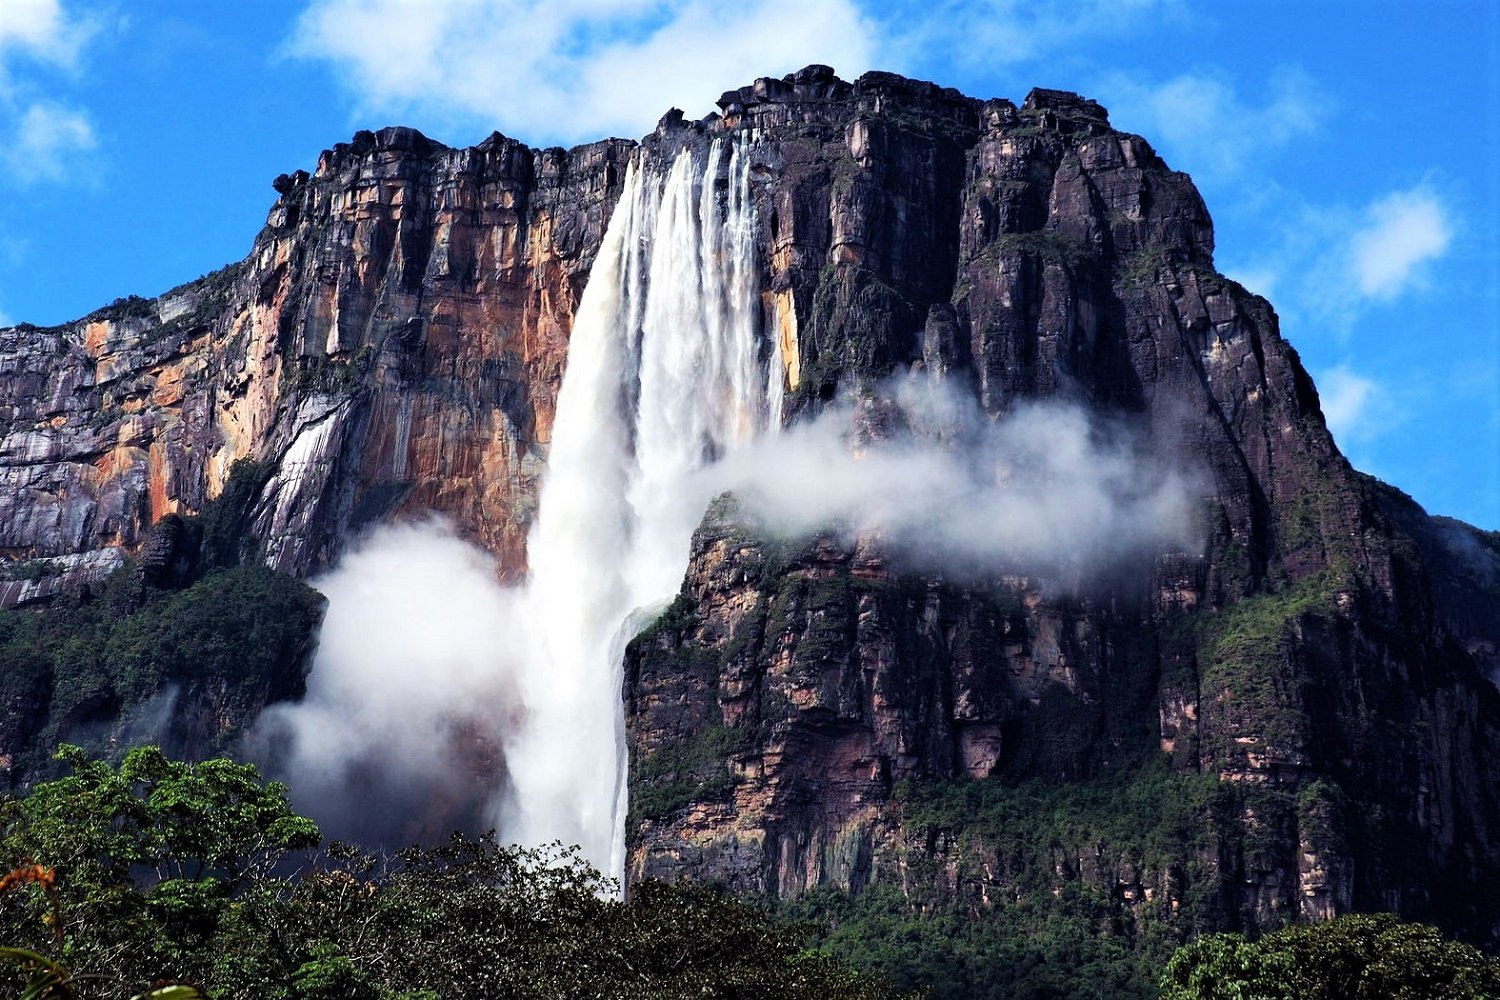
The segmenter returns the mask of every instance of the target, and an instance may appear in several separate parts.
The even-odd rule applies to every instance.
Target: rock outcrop
[[[977,849],[962,819],[944,829],[911,819],[911,787],[974,778],[1115,783],[1165,757],[1179,775],[1211,775],[1231,796],[1200,818],[1217,832],[1192,852],[1144,860],[1083,831],[1057,849],[1095,854],[1090,863],[1057,864],[1056,890],[1082,878],[1105,896],[1204,926],[1262,927],[1359,908],[1391,907],[1493,940],[1500,778],[1495,769],[1500,701],[1484,674],[1495,648],[1494,581],[1494,545],[1468,527],[1431,521],[1408,500],[1352,471],[1327,432],[1315,389],[1265,301],[1214,272],[1210,217],[1187,176],[1169,170],[1143,138],[1112,131],[1100,106],[1067,93],[1035,90],[1020,108],[875,73],[847,85],[816,69],[724,95],[725,124],[759,129],[767,176],[762,214],[771,293],[796,303],[788,379],[804,411],[842,391],[865,395],[891,370],[916,365],[969,385],[985,412],[998,416],[1028,398],[1063,397],[1124,420],[1206,470],[1203,544],[1124,577],[1077,587],[1014,570],[974,584],[895,571],[876,537],[849,547],[824,538],[790,550],[720,509],[699,531],[679,603],[633,646],[626,668],[637,807],[630,824],[631,875],[714,878],[753,892],[793,898],[825,884],[856,890],[882,880],[930,902],[1025,891],[1003,843]],[[925,891],[913,887],[913,871],[942,859]],[[1207,884],[1211,901],[1183,909]]]
[[[451,150],[408,128],[364,132],[324,153],[315,171],[276,178],[279,197],[248,259],[151,300],[124,299],[75,323],[49,329],[21,326],[0,333],[0,554],[28,565],[29,587],[5,587],[7,606],[47,596],[59,587],[108,571],[141,545],[150,526],[171,513],[193,513],[222,488],[236,460],[256,459],[273,470],[254,511],[254,544],[270,566],[301,575],[323,568],[360,525],[404,511],[441,511],[518,572],[524,565],[524,536],[544,455],[571,319],[633,143],[610,141],[570,150],[532,150],[496,134],[473,149]]]

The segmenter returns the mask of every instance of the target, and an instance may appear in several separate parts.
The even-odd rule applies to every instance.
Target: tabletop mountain
[[[939,373],[996,419],[1035,399],[1064,399],[1120,424],[1200,477],[1199,544],[1083,582],[1030,571],[946,575],[902,564],[873,536],[769,537],[726,496],[703,517],[679,600],[628,649],[625,699],[632,753],[629,875],[700,878],[841,917],[847,947],[876,917],[828,894],[833,887],[912,918],[955,913],[974,923],[1053,915],[1142,951],[1192,929],[1255,929],[1359,909],[1392,910],[1494,945],[1500,933],[1500,538],[1424,511],[1399,491],[1351,469],[1328,432],[1315,388],[1267,301],[1214,271],[1211,217],[1188,176],[1170,169],[1143,138],[1114,130],[1100,105],[1064,91],[1034,90],[1020,107],[878,72],[848,83],[817,65],[729,92],[702,122],[671,112],[649,137],[538,151],[496,134],[471,149],[451,149],[403,127],[360,133],[275,184],[278,197],[247,259],[153,299],[125,299],[62,327],[0,329],[0,549],[8,558],[0,599],[9,606],[55,603],[132,558],[156,586],[178,586],[206,556],[195,516],[235,480],[233,557],[304,577],[328,566],[366,524],[440,510],[519,578],[575,311],[636,146],[661,151],[748,134],[764,322],[784,364],[784,421],[801,422],[842,399],[873,400],[893,372]],[[53,697],[45,679],[8,705],[0,752],[18,759]],[[178,701],[198,727],[243,725],[259,706],[241,703],[226,720],[208,686]],[[107,698],[46,730],[55,737],[117,721],[127,708]],[[861,415],[863,433],[881,435],[881,409]]]

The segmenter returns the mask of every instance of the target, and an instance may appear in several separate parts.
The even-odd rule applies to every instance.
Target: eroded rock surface
[[[448,149],[409,129],[388,128],[326,151],[312,174],[302,171],[276,179],[277,199],[248,259],[153,300],[127,299],[74,323],[49,329],[24,326],[0,331],[0,554],[78,576],[98,571],[138,548],[150,526],[171,513],[194,513],[221,489],[237,459],[256,459],[272,469],[254,513],[254,541],[265,562],[303,575],[324,567],[359,526],[402,512],[441,511],[498,555],[511,573],[524,566],[524,536],[544,455],[572,316],[633,143],[607,141],[569,151],[529,149],[497,134],[471,150]],[[55,591],[45,585],[4,591],[9,605]]]
[[[754,892],[794,898],[816,887],[899,883],[909,901],[969,906],[1022,893],[1038,867],[1055,872],[1055,892],[1080,880],[1127,909],[1208,926],[1261,927],[1358,908],[1396,908],[1487,939],[1499,929],[1494,897],[1500,815],[1500,699],[1484,675],[1500,625],[1492,616],[1494,547],[1481,532],[1438,521],[1349,468],[1328,434],[1315,389],[1266,302],[1214,271],[1211,219],[1188,177],[1168,169],[1143,138],[1112,131],[1102,107],[1071,94],[1035,90],[1020,108],[876,73],[849,85],[817,70],[725,94],[726,121],[760,129],[769,203],[761,207],[771,294],[794,301],[793,407],[811,411],[840,391],[871,391],[890,371],[914,365],[970,387],[983,410],[998,417],[1023,400],[1060,396],[1127,423],[1203,472],[1202,546],[1084,586],[1014,572],[964,583],[892,569],[877,538],[842,547],[827,538],[791,547],[754,531],[725,507],[703,523],[679,602],[630,652],[627,689],[637,807],[629,826],[632,875],[712,877]],[[1216,778],[1224,792],[1201,816],[1202,842],[1148,862],[1086,832],[1023,865],[1013,844],[986,843],[962,822],[930,823],[909,790],[979,776],[1014,782],[1118,781],[1166,755],[1177,774]]]

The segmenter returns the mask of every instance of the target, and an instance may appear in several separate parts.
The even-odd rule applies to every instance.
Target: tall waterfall
[[[559,840],[580,845],[585,857],[615,876],[623,874],[627,760],[621,694],[623,648],[653,610],[676,594],[687,564],[689,540],[708,499],[693,474],[780,419],[782,370],[778,347],[762,352],[754,215],[749,188],[749,148],[745,141],[716,139],[706,155],[683,149],[664,173],[643,150],[631,164],[575,318],[538,513],[528,540],[530,575],[522,601],[530,655],[520,669],[520,693],[527,715],[507,737],[505,755],[511,782],[498,816],[503,837],[528,844]]]

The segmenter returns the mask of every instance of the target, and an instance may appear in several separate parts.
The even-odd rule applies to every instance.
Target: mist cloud
[[[730,490],[764,527],[783,535],[803,535],[835,525],[845,534],[878,533],[889,550],[917,567],[947,572],[1004,570],[1057,575],[1076,581],[1130,560],[1169,550],[1198,550],[1202,543],[1196,522],[1197,494],[1191,477],[1150,451],[1123,427],[1095,418],[1079,405],[1056,401],[1024,403],[997,421],[983,414],[973,399],[945,382],[912,375],[892,382],[882,400],[844,404],[734,455],[704,475],[709,485]]]
[[[447,522],[435,521],[381,527],[344,556],[335,570],[310,582],[329,599],[305,699],[266,710],[252,735],[252,751],[292,787],[294,804],[314,816],[334,836],[390,845],[445,836],[456,827],[481,828],[488,824],[488,801],[505,783],[499,748],[504,729],[515,724],[514,664],[515,640],[505,627],[516,620],[513,592],[496,583],[495,566],[485,553],[457,537]]]

